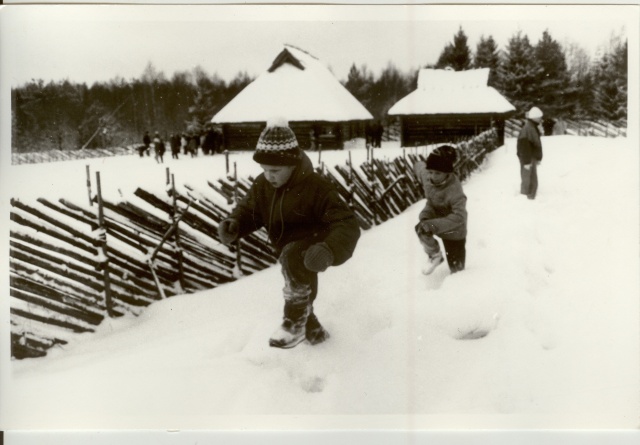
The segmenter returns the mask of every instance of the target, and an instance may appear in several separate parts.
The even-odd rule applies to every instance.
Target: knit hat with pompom
[[[289,128],[288,123],[284,118],[278,118],[268,122],[265,128],[260,135],[253,158],[256,162],[260,164],[276,166],[297,165],[301,159],[301,152],[294,132]]]

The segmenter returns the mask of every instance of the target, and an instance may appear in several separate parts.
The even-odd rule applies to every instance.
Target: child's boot
[[[309,343],[313,345],[321,343],[328,339],[330,336],[328,332],[324,329],[315,315],[311,308],[311,312],[307,320],[306,329],[306,338]]]
[[[432,273],[438,265],[440,265],[444,260],[444,259],[442,254],[441,251],[429,256],[429,260],[428,265],[424,268],[422,272],[424,275],[428,275]]]
[[[304,297],[285,301],[284,316],[281,326],[274,332],[269,341],[269,345],[273,347],[284,348],[291,348],[305,340],[306,332],[306,326],[310,311],[308,296]]]

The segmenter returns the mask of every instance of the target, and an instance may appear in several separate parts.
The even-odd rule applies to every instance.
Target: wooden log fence
[[[554,128],[554,134],[559,134],[557,130],[564,134],[576,136],[591,136],[611,138],[612,137],[626,137],[627,131],[627,122],[625,118],[617,121],[612,121],[572,118],[557,120],[556,125],[558,129]],[[518,136],[520,130],[524,122],[524,119],[511,118],[505,122],[505,136],[514,138]]]
[[[10,260],[10,307],[12,356],[17,359],[44,356],[51,347],[64,347],[78,332],[92,332],[105,318],[140,313],[150,304],[161,299],[212,288],[269,267],[277,262],[265,230],[261,229],[230,247],[221,244],[217,232],[218,225],[250,188],[253,178],[239,178],[236,164],[226,177],[209,182],[207,190],[199,190],[187,184],[179,192],[176,179],[167,168],[166,195],[158,195],[138,187],[130,200],[111,201],[101,196],[100,174],[96,172],[96,189],[93,197],[89,171],[87,167],[87,187],[90,203],[81,203],[62,198],[55,202],[42,198],[29,203],[11,199]],[[424,160],[428,150],[410,149],[395,159],[385,160],[372,147],[364,164],[355,167],[348,159],[345,165],[328,166],[321,164],[317,170],[334,184],[339,195],[353,210],[362,229],[366,230],[398,215],[424,197],[412,167],[419,160]],[[489,131],[457,145],[459,157],[455,167],[458,175],[462,180],[481,165],[487,153],[494,149],[497,139],[495,131]]]

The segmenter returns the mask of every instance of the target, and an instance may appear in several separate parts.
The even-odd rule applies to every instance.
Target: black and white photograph
[[[44,443],[39,431],[363,432],[362,443],[378,443],[365,432],[428,432],[525,431],[639,432],[640,418],[640,169],[638,127],[639,6],[635,4],[246,5],[18,4],[0,6],[0,229],[1,259],[0,429],[18,445]]]

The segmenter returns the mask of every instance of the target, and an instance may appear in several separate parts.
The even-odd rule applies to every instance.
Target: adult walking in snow
[[[535,199],[538,186],[537,167],[540,163],[543,156],[539,130],[538,126],[542,120],[543,114],[541,110],[537,107],[533,107],[527,112],[525,122],[518,136],[517,143],[517,155],[519,159],[521,178],[521,194],[525,195],[531,200]]]
[[[433,272],[444,260],[438,241],[434,236],[439,237],[442,241],[451,274],[465,269],[466,249],[467,221],[466,198],[460,182],[453,172],[453,168],[457,155],[454,147],[445,144],[433,150],[427,158],[426,162],[418,161],[414,166],[414,171],[423,188],[427,199],[426,204],[419,216],[419,223],[414,227],[421,243],[429,258],[429,262],[423,273],[427,275]]]
[[[197,133],[192,133],[189,137],[188,143],[187,150],[191,157],[196,157],[197,155],[198,149],[200,145],[199,141],[199,137]]]
[[[155,156],[157,163],[163,163],[163,156],[166,149],[165,144],[161,137],[160,136],[159,132],[156,132],[153,140]]]
[[[313,304],[318,291],[318,273],[325,271],[328,267],[341,265],[351,257],[360,235],[360,229],[354,214],[338,195],[331,183],[314,171],[311,161],[299,146],[295,135],[285,121],[270,122],[260,135],[253,158],[265,171],[256,178],[247,194],[227,219],[221,222],[218,229],[221,242],[228,244],[265,226],[278,256],[285,282],[283,322],[270,338],[269,343],[271,347],[290,348],[307,339],[310,344],[317,344],[328,338],[328,334],[321,325],[313,311]]]
[[[179,134],[175,133],[171,135],[170,140],[170,144],[172,156],[173,159],[179,159],[180,148],[181,144],[181,139]]]
[[[143,145],[139,147],[139,156],[142,157],[146,151],[148,153],[151,141],[151,139],[148,131],[145,131],[145,132],[143,136]]]

